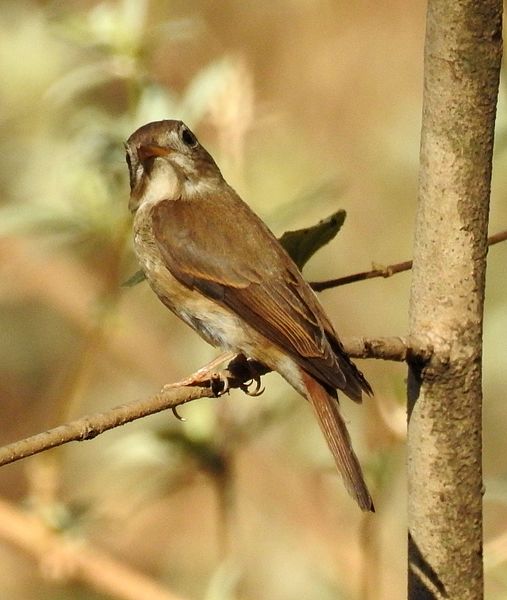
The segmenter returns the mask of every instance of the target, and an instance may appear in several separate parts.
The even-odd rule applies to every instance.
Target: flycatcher
[[[339,409],[337,390],[341,390],[354,401],[361,402],[362,393],[372,394],[371,387],[347,355],[321,304],[295,264],[269,229],[227,183],[213,159],[182,121],[165,120],[147,124],[132,134],[126,144],[131,190],[129,208],[134,214],[134,246],[137,257],[152,288],[164,304],[212,345],[259,361],[280,374],[303,396],[309,400],[347,489],[364,511],[374,511],[373,503]]]

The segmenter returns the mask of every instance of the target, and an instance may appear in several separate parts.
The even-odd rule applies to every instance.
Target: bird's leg
[[[253,359],[249,359],[243,354],[235,354],[230,351],[219,356],[185,379],[169,384],[164,385],[163,390],[177,387],[190,386],[209,386],[216,398],[228,392],[233,381],[232,387],[237,387],[250,396],[259,396],[265,391],[261,384],[261,376],[270,371],[265,365]],[[182,422],[186,420],[179,415],[176,406],[171,409],[175,417]],[[215,368],[227,361],[229,361],[226,369],[217,371]],[[251,385],[255,383],[255,388],[251,390]]]

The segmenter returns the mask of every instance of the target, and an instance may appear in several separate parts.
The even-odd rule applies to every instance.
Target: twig
[[[319,282],[310,282],[311,287],[318,292],[356,282],[380,277],[387,278],[395,274],[410,270],[412,267],[412,261],[410,260],[387,266],[383,268],[378,268],[367,271],[361,272],[338,278]],[[493,235],[488,238],[488,247],[507,240],[507,229]]]
[[[182,385],[174,384],[167,385],[157,394],[147,399],[136,401],[115,407],[105,412],[97,413],[74,420],[66,424],[54,428],[0,448],[0,466],[14,462],[21,459],[64,444],[71,441],[82,441],[91,439],[106,431],[146,416],[177,407],[196,399],[216,397],[223,385],[223,381],[219,381],[212,372],[206,380],[198,370],[199,379],[193,386],[189,377]],[[228,364],[228,369],[222,372],[222,380],[225,376],[227,383],[227,389],[236,388],[245,389],[254,374],[262,375],[269,371],[262,365],[249,360],[249,370],[242,369],[242,363],[234,360]]]
[[[370,338],[359,337],[348,339],[344,346],[347,353],[351,358],[374,359],[388,360],[400,362],[404,362],[409,354],[413,355],[416,354],[424,361],[428,359],[431,352],[431,348],[418,348],[415,344],[411,344],[405,339],[401,337],[392,337]]]
[[[507,230],[503,230],[505,231],[498,232],[488,237],[488,244],[487,242],[488,247],[507,240]]]
[[[356,282],[379,277],[387,278],[397,273],[407,271],[412,268],[412,261],[407,261],[398,263],[379,269],[375,269],[368,271],[360,272],[339,278],[317,282],[310,282],[310,286],[317,292],[323,291],[332,288]]]
[[[108,430],[157,412],[172,408],[199,398],[214,396],[211,388],[201,387],[164,388],[160,393],[149,398],[118,406],[104,412],[98,413],[74,420],[66,424],[54,428],[0,448],[0,466],[4,465],[58,446],[71,441],[82,441],[91,439]]]
[[[104,432],[146,416],[177,407],[196,399],[217,397],[216,378],[212,373],[207,379],[202,376],[202,372],[198,370],[199,378],[193,385],[188,383],[192,378],[185,380],[186,385],[171,384],[166,386],[157,394],[151,397],[115,407],[107,411],[86,416],[0,448],[0,466],[2,466],[72,441],[82,441],[91,439]],[[349,355],[355,358],[377,358],[387,360],[405,361],[409,352],[426,360],[432,349],[409,347],[407,341],[402,338],[395,338],[351,339],[343,346]],[[222,374],[227,380],[227,389],[237,388],[245,390],[252,377],[263,375],[269,371],[265,366],[249,360],[249,368],[245,370],[243,362],[233,359]]]

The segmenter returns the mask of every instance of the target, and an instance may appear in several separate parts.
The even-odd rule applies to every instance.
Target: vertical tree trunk
[[[433,347],[432,359],[423,365],[415,356],[409,363],[408,401],[409,405],[408,456],[409,500],[409,600],[432,598],[479,599],[483,597],[482,545],[481,390],[482,318],[487,245],[487,231],[494,125],[502,45],[502,2],[498,0],[429,0],[426,37],[421,162],[410,307],[410,332],[412,340]]]

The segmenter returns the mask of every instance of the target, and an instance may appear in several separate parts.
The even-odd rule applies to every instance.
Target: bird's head
[[[194,134],[181,120],[164,120],[150,123],[141,127],[132,134],[125,144],[127,165],[129,169],[131,193],[129,208],[133,213],[144,201],[155,201],[180,197],[187,197],[200,191],[222,177],[219,169],[211,156],[201,145]]]

